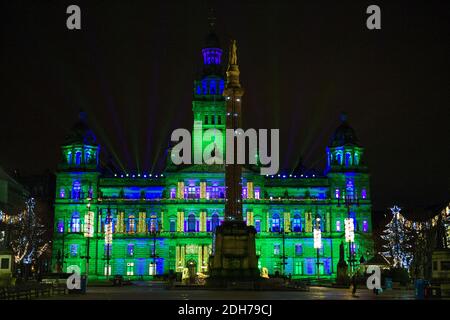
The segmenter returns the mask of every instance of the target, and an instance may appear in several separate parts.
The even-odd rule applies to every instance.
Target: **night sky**
[[[288,173],[303,159],[304,166],[324,168],[326,146],[339,121],[339,114],[344,110],[366,152],[371,175],[372,196],[375,209],[384,210],[393,204],[413,208],[449,200],[449,178],[450,34],[448,1],[179,1],[44,1],[2,1],[2,96],[0,126],[0,165],[10,171],[16,169],[22,174],[40,173],[47,169],[54,172],[60,159],[60,146],[67,132],[76,121],[80,109],[87,111],[90,124],[103,148],[104,162],[111,158],[122,170],[158,173],[162,168],[164,151],[173,128],[192,128],[191,102],[193,81],[201,66],[200,51],[208,30],[208,7],[212,4],[216,11],[217,31],[225,50],[231,37],[237,40],[242,83],[246,91],[243,102],[244,128],[281,128],[281,167]],[[82,31],[69,31],[66,27],[66,7],[71,4],[79,4],[82,11]],[[382,30],[371,31],[366,28],[366,7],[371,4],[380,5],[382,13]]]

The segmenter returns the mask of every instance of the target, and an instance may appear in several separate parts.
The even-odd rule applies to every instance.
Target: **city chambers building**
[[[76,265],[91,278],[103,279],[113,275],[122,275],[131,279],[150,279],[171,273],[208,274],[208,261],[214,247],[214,230],[223,222],[226,197],[225,178],[225,165],[214,164],[174,165],[169,156],[164,170],[161,174],[125,173],[121,172],[109,173],[100,166],[99,155],[100,148],[93,133],[89,128],[85,116],[81,118],[68,134],[61,148],[62,158],[57,173],[52,266],[54,270],[66,272]],[[353,271],[373,254],[370,188],[364,150],[346,119],[342,118],[328,146],[323,146],[327,156],[327,166],[320,172],[299,171],[294,174],[261,175],[257,165],[243,167],[242,176],[243,220],[256,229],[256,248],[259,269],[270,276],[281,274],[297,279],[312,278],[335,279],[340,258],[345,260]],[[206,144],[196,132],[213,128],[224,132],[226,128],[226,103],[223,93],[225,82],[222,50],[217,36],[211,31],[202,50],[203,68],[201,75],[194,83],[192,104],[194,133],[192,144],[200,143],[204,148]],[[225,141],[216,140],[217,147],[225,152]]]

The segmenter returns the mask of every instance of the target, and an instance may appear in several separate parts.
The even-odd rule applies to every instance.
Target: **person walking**
[[[353,274],[351,281],[352,287],[352,296],[356,296],[357,283],[356,278],[356,274]]]

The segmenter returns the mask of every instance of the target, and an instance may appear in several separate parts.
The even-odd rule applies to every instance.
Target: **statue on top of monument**
[[[230,55],[229,64],[232,65],[237,65],[237,49],[236,40],[231,40],[230,51]]]

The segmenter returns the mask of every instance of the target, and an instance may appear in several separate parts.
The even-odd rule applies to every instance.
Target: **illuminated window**
[[[345,166],[351,166],[351,153],[347,152],[345,155]]]
[[[362,225],[363,231],[364,232],[368,232],[368,223],[365,219],[363,222],[363,227]]]
[[[299,275],[303,274],[303,263],[300,261],[295,261],[294,266],[294,274]]]
[[[247,188],[242,188],[242,198],[246,199],[247,197]]]
[[[65,198],[65,190],[66,189],[62,188],[60,190],[60,198]]]
[[[280,244],[275,244],[274,247],[274,255],[280,255]]]
[[[134,274],[134,262],[128,262],[127,265],[127,271],[126,271],[128,276],[133,276]]]
[[[170,223],[169,228],[170,232],[175,232],[176,230],[176,220],[174,219],[170,219]]]
[[[191,213],[190,215],[189,213],[187,227],[187,232],[195,232],[196,230],[196,220],[195,215]]]
[[[135,233],[136,231],[135,219],[134,215],[130,215],[128,219],[128,232],[131,233]]]
[[[81,228],[80,216],[79,215],[76,211],[74,214],[73,212],[70,223],[71,229],[70,227],[71,231],[72,232],[76,233],[80,232]]]
[[[105,264],[104,271],[104,275],[107,276],[111,275],[111,265]]]
[[[279,232],[280,230],[280,219],[279,215],[275,213],[272,217],[272,232]]]
[[[152,215],[150,219],[149,230],[150,232],[154,232],[158,231],[157,218],[155,215]]]
[[[255,199],[260,199],[260,190],[259,189],[255,189],[254,194],[255,192]]]
[[[359,165],[359,153],[357,152],[355,152],[354,157],[354,163],[355,165]]]
[[[367,197],[367,192],[365,188],[363,190],[362,188],[361,195],[362,199],[366,199]]]
[[[261,231],[261,222],[258,218],[256,221],[255,219],[255,228],[258,233]]]
[[[58,220],[57,228],[58,232],[59,233],[63,233],[64,231],[64,222],[61,218],[60,220]]]
[[[134,244],[128,244],[127,248],[127,252],[128,256],[134,256]]]
[[[75,155],[75,163],[77,166],[81,165],[81,151],[77,151]]]
[[[70,247],[70,256],[72,257],[76,257],[78,254],[78,244],[71,244]]]
[[[342,163],[342,157],[340,153],[337,153],[336,156],[336,160],[339,165],[343,164]]]
[[[211,228],[213,232],[214,232],[217,226],[219,226],[220,221],[219,220],[219,215],[216,213],[214,213],[211,218]]]
[[[72,162],[72,152],[69,151],[67,154],[67,163],[70,165]]]
[[[303,254],[303,248],[302,244],[295,244],[295,255],[298,256],[302,256]]]
[[[108,257],[111,257],[112,251],[112,244],[105,244],[104,247],[104,256],[106,257],[110,256]]]
[[[72,199],[80,199],[81,195],[81,185],[80,181],[77,180],[73,182],[72,193]]]
[[[170,191],[170,197],[171,199],[175,199],[176,197],[176,188],[171,188]]]
[[[158,274],[156,272],[156,263],[151,262],[149,265],[149,275],[154,275]]]
[[[336,231],[339,232],[341,231],[341,222],[342,221],[338,220],[336,222]]]
[[[340,191],[337,187],[335,190],[335,198],[338,199],[340,198]]]
[[[301,218],[299,214],[298,213],[294,215],[292,226],[292,231],[295,232],[301,232]]]

